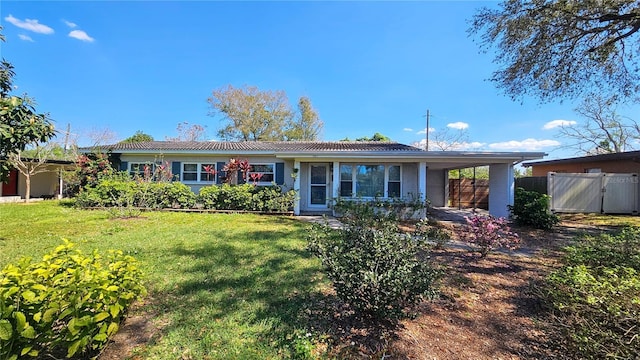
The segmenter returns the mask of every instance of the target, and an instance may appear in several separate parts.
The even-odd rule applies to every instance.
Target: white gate
[[[612,213],[625,214],[636,214],[638,210],[638,174],[590,173],[561,173],[549,172],[548,177],[548,193],[551,197],[551,211],[556,212]]]

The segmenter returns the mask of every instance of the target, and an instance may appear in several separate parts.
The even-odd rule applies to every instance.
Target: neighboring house
[[[71,169],[75,166],[72,161],[56,160],[46,160],[46,171],[31,176],[31,198],[46,197],[56,197],[61,196],[62,183],[61,176],[61,171]],[[25,176],[16,169],[10,171],[7,182],[0,183],[0,202],[17,201],[25,198],[26,192],[26,183]]]
[[[380,142],[186,142],[155,141],[154,142],[124,143],[101,147],[101,151],[108,151],[115,162],[114,166],[133,174],[142,172],[145,165],[155,166],[162,164],[169,166],[175,179],[189,186],[196,194],[202,187],[222,183],[226,174],[221,170],[231,158],[246,160],[250,163],[254,171],[263,174],[258,185],[280,184],[286,189],[295,189],[299,193],[294,206],[295,215],[328,211],[331,199],[340,197],[365,199],[382,198],[428,198],[432,206],[447,206],[448,192],[448,170],[453,169],[488,165],[490,169],[490,183],[489,212],[496,216],[508,216],[507,206],[513,203],[514,180],[513,165],[522,161],[540,159],[546,154],[540,153],[440,151],[425,151],[418,148],[398,143]],[[217,174],[213,176],[203,169],[208,166],[217,170]]]
[[[532,176],[547,176],[548,172],[565,173],[640,173],[640,151],[630,151],[632,152],[613,153],[553,160],[537,161],[522,164],[523,166],[532,168]]]

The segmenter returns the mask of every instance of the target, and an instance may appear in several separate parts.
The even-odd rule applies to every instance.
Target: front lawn
[[[150,212],[133,219],[112,219],[106,211],[86,211],[63,206],[59,202],[48,201],[34,204],[0,204],[0,268],[17,261],[20,256],[29,256],[37,260],[62,242],[62,238],[68,239],[87,254],[96,249],[101,252],[111,249],[119,249],[139,260],[146,277],[145,283],[149,293],[142,306],[134,310],[135,314],[153,314],[153,325],[158,331],[151,341],[135,351],[143,358],[156,359],[176,358],[191,359],[259,359],[301,357],[310,349],[306,326],[301,316],[308,299],[328,286],[321,275],[319,262],[305,251],[306,225],[292,218],[233,214],[209,214]]]

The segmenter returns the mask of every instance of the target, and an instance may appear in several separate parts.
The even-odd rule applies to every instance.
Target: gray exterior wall
[[[427,169],[427,192],[426,196],[432,206],[437,206],[439,207],[448,206],[448,191],[447,187],[448,179],[448,172],[445,170],[431,170]]]

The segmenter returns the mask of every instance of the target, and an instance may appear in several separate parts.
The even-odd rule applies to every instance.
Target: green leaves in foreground
[[[538,289],[549,315],[545,322],[552,343],[573,358],[590,359],[640,359],[640,337],[637,332],[640,327],[640,228],[626,228],[613,235],[605,234],[580,238],[574,245],[568,248],[564,261],[565,265],[548,276],[545,283]]]
[[[372,215],[380,221],[372,221],[344,218],[345,228],[333,230],[326,225],[316,225],[309,236],[309,249],[320,258],[339,298],[349,305],[358,315],[372,320],[377,323],[394,322],[406,315],[405,311],[420,302],[422,298],[435,295],[436,289],[435,282],[440,273],[430,264],[425,252],[427,248],[426,239],[418,234],[403,234],[398,231],[397,223]]]
[[[12,359],[58,352],[65,350],[68,357],[101,349],[106,343],[109,337],[116,333],[126,310],[145,290],[141,283],[141,274],[134,259],[118,251],[112,251],[104,258],[96,252],[87,256],[73,249],[73,244],[65,240],[64,244],[59,246],[39,263],[31,263],[31,258],[22,258],[17,265],[8,265],[0,273],[0,359]]]

